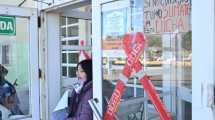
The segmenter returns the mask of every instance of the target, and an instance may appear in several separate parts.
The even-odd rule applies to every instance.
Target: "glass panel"
[[[30,93],[31,91],[30,86],[30,75],[31,77],[29,70],[29,57],[30,59],[29,52],[29,19],[25,18],[16,18],[16,35],[0,35],[0,58],[1,56],[0,63],[0,106],[1,116],[3,120],[12,118],[17,119],[20,117],[30,116],[31,114]]]
[[[116,1],[108,3],[102,5],[102,38],[103,78],[103,95],[109,99],[119,77],[122,72],[128,56],[125,52],[126,47],[123,41],[125,33],[132,35],[137,32],[142,32],[145,36],[145,48],[143,53],[138,60],[140,61],[145,72],[149,77],[158,94],[161,96],[160,98],[171,115],[174,120],[191,120],[192,110],[191,112],[192,103],[191,99],[192,87],[192,45],[191,14],[191,5],[190,1],[180,1],[166,2],[165,3],[151,0],[135,0],[131,2],[125,0],[123,1]],[[117,115],[121,119],[126,120],[135,119],[139,120],[146,118],[160,119],[158,113],[155,109],[151,101],[151,100],[146,101],[142,100],[147,97],[146,93],[138,79],[135,75],[136,71],[133,71],[126,85],[126,89],[121,99],[121,101]],[[143,112],[147,112],[144,116]],[[105,109],[106,104],[104,104]],[[119,6],[121,7],[114,7]]]
[[[78,26],[71,26],[73,27],[68,27],[68,37],[72,37],[77,36],[79,35],[78,28]]]
[[[73,24],[78,23],[78,19],[76,18],[74,18],[68,17],[68,24]]]
[[[79,40],[69,40],[68,43],[68,45],[79,45]]]
[[[123,66],[125,65],[126,59],[126,55],[124,51],[123,50],[123,37],[125,33],[129,31],[130,27],[131,24],[129,22],[130,20],[128,16],[130,10],[129,6],[131,6],[125,2],[121,1],[117,2],[109,3],[103,5],[102,9],[104,10],[102,13],[102,41],[103,69],[103,90],[104,102],[106,98],[110,99],[111,96],[116,83],[119,78],[119,76],[122,72]],[[131,79],[126,85],[127,85],[126,89],[121,99],[124,101],[134,96],[134,88],[132,87],[135,79]],[[124,108],[120,107],[117,113],[117,117],[124,120],[127,120],[127,114],[128,108]],[[104,108],[107,103],[106,101],[104,104]],[[120,6],[120,8],[116,8],[116,6]],[[122,6],[126,6],[123,9]]]
[[[62,37],[66,37],[66,27],[62,28],[61,29],[61,35]]]
[[[67,67],[62,67],[62,76],[67,76]]]
[[[76,67],[69,67],[69,77],[73,78],[76,77]]]
[[[66,25],[66,17],[62,16],[63,17],[59,17],[61,18],[60,21],[62,26],[65,25]]]
[[[70,64],[74,63],[75,64],[79,62],[79,53],[68,53],[69,57],[68,55],[69,59],[70,60],[68,60]]]
[[[67,54],[66,53],[62,53],[62,63],[67,63]]]
[[[150,77],[150,78],[155,86],[161,88],[162,86],[162,76],[164,73],[163,74],[162,63],[163,63],[162,60],[162,40],[160,35],[150,35],[145,37],[147,37],[147,42],[148,46],[145,52],[144,58],[142,58],[143,63],[145,67],[145,70]]]
[[[66,41],[62,41],[61,44],[62,45],[66,45]]]
[[[62,90],[61,88],[62,93],[66,90],[64,89],[69,87],[67,86],[71,86],[71,85],[76,78],[76,71],[75,71],[77,63],[82,60],[87,58],[86,57],[81,51],[84,51],[91,56],[91,50],[87,50],[86,51],[85,46],[91,46],[91,34],[90,21],[86,20],[78,19],[79,18],[66,17],[66,24],[64,27],[61,23],[61,36],[63,36],[61,40],[61,45],[68,45],[66,49],[64,49],[64,46],[60,46],[62,47],[61,53],[65,53],[66,54],[62,54],[62,65],[61,63],[62,69],[62,76],[63,76],[61,80]],[[78,46],[82,46],[80,51],[77,51]],[[83,44],[78,44],[83,42],[80,41],[82,40],[84,41]],[[86,9],[82,9],[80,10],[84,10]]]
[[[182,82],[181,84],[186,87],[191,89],[192,83],[192,31],[188,31],[188,32],[182,34],[182,39],[180,43],[178,44],[181,44],[181,47],[178,48],[178,56],[180,56],[180,60],[182,68],[183,73],[182,75],[183,77]]]

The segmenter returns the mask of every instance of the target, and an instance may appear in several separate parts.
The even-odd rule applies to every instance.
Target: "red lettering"
[[[174,17],[173,6],[171,5],[168,6],[169,9],[168,10],[169,16],[167,17]]]
[[[186,6],[182,5],[180,7],[180,16],[185,16],[185,11],[186,13],[185,8],[185,7]]]
[[[162,10],[162,18],[165,19],[168,17],[168,11],[166,7],[165,6]]]
[[[130,67],[132,64],[132,59],[128,57],[127,59],[127,63],[126,64]]]
[[[162,20],[157,19],[156,21],[155,19],[155,32],[157,32],[157,33],[162,31]]]
[[[182,18],[181,16],[178,20],[177,25],[180,30],[184,30],[185,28],[184,23]]]
[[[185,4],[185,16],[188,16],[190,12],[190,5],[189,4]]]
[[[119,106],[121,96],[121,92],[123,92],[124,87],[121,82],[120,80],[118,83],[117,81],[117,85],[115,91],[114,91],[110,101],[109,102],[107,112],[107,114],[109,114],[110,116],[114,116],[113,115],[117,110],[118,104]]]
[[[177,4],[178,5],[174,5],[174,10],[175,16],[179,16],[179,5]]]
[[[165,27],[164,31],[167,32],[171,32],[172,30],[172,20],[171,19],[167,19],[165,22]]]

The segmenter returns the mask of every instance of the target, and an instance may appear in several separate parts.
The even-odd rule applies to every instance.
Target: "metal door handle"
[[[98,99],[96,98],[92,99],[91,98],[88,102],[90,105],[92,109],[95,116],[96,116],[97,120],[102,120],[102,115],[99,110],[98,105]]]

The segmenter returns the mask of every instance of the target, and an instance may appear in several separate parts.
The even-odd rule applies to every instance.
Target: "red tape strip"
[[[151,101],[155,107],[158,112],[160,116],[161,120],[172,120],[171,116],[170,115],[167,111],[165,107],[165,106],[160,99],[160,97],[158,96],[156,91],[153,85],[149,79],[149,78],[146,74],[144,77],[140,79],[140,81],[149,97]]]
[[[123,82],[120,80],[118,80],[116,86],[116,87],[108,104],[108,106],[105,116],[104,115],[104,120],[112,120],[114,115],[118,108],[120,101],[121,97],[123,94],[125,89],[125,85],[124,82]]]

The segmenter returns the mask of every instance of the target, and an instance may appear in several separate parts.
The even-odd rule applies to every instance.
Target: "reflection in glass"
[[[71,65],[73,63],[74,64],[78,63],[79,59],[79,53],[68,53],[68,58],[69,56],[68,61]]]
[[[79,45],[79,40],[68,40],[68,45]]]
[[[67,54],[66,53],[62,53],[62,63],[67,63]]]
[[[31,114],[30,93],[30,83],[31,77],[30,79],[29,64],[29,57],[30,59],[29,52],[29,19],[25,18],[18,18],[17,16],[16,21],[16,35],[12,36],[2,35],[0,35],[0,62],[1,66],[4,66],[0,68],[1,73],[0,88],[0,110],[4,120],[7,119],[13,118],[17,119],[20,117],[30,116]],[[4,67],[5,69],[2,68]]]
[[[62,37],[66,37],[66,28],[64,27],[65,28],[61,28],[61,35]]]
[[[144,64],[146,73],[150,76],[150,78],[155,86],[160,87],[162,87],[162,78],[163,72],[162,63],[163,65],[162,58],[162,40],[160,35],[148,35],[150,36],[146,36],[147,40],[147,44],[148,46],[146,50],[145,49],[145,54],[141,61],[143,61],[142,63]]]
[[[68,27],[68,37],[72,37],[77,36],[79,35],[78,28],[78,26],[71,26],[73,27]]]
[[[62,76],[67,76],[67,67],[62,67]]]
[[[66,45],[66,41],[61,41],[61,45]]]
[[[83,56],[83,51],[90,55],[91,54],[91,50],[88,49],[89,46],[91,46],[91,39],[90,23],[91,21],[77,18],[73,18],[68,16],[65,16],[65,21],[61,22],[60,26],[61,32],[61,36],[63,36],[60,41],[61,41],[61,45],[62,61],[61,65],[62,71],[61,76],[61,88],[62,94],[66,89],[64,88],[67,88],[71,86],[72,84],[76,79],[76,66],[78,62],[84,59],[86,59],[84,55]],[[83,6],[84,9],[80,9],[81,11],[85,10],[85,7],[87,6]],[[82,40],[83,42],[84,40],[84,45],[80,44]],[[79,8],[76,9],[79,10]]]
[[[68,20],[68,24],[73,24],[78,23],[78,19],[77,18],[73,18],[69,17],[67,18]]]
[[[64,17],[60,17],[61,19],[60,18],[61,24],[62,25],[66,25],[66,17],[62,16]]]
[[[148,0],[143,1],[135,0],[127,6],[121,1],[117,1],[109,3],[103,4],[102,9],[102,62],[103,72],[103,95],[109,99],[126,62],[127,56],[124,51],[122,42],[124,34],[127,33],[144,32],[146,43],[144,52],[139,59],[147,75],[148,75],[161,99],[172,116],[176,120],[191,120],[192,113],[191,109],[192,105],[191,95],[192,91],[192,34],[190,19],[191,11],[191,5],[190,1],[184,1],[179,4],[176,1],[168,4],[155,4],[154,1]],[[120,119],[126,120],[135,119],[139,120],[144,118],[153,119],[160,119],[159,116],[150,100],[144,100],[147,96],[139,81],[133,73],[126,85],[126,90],[122,96],[120,106],[117,115]],[[160,13],[166,10],[168,11],[167,19]],[[118,9],[110,6],[116,6],[119,5],[124,7]],[[174,7],[175,13],[169,11]],[[140,113],[146,112],[145,116]],[[181,6],[179,11],[177,5]]]
[[[76,67],[69,67],[69,77],[72,78],[76,77]]]

